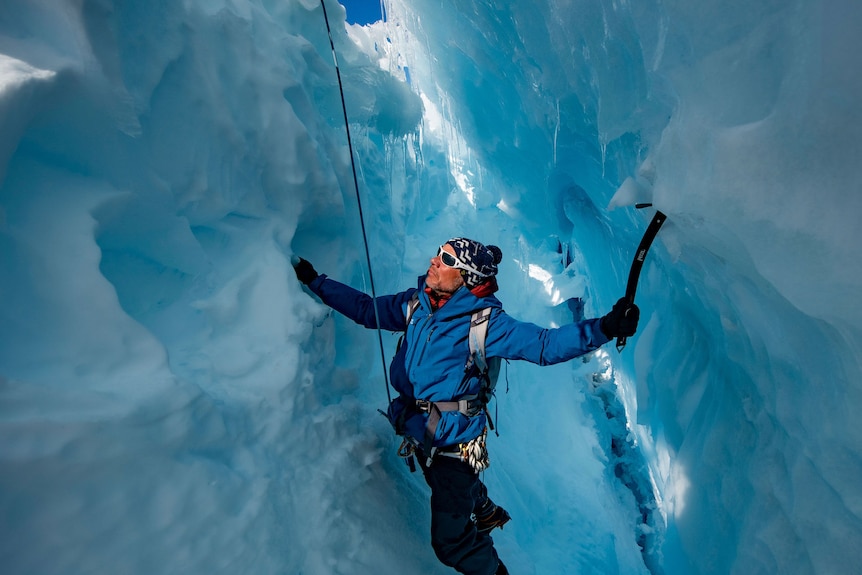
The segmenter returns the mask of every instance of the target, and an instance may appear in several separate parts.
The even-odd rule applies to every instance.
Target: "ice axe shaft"
[[[638,281],[646,256],[661,226],[668,217],[660,211],[657,210],[642,238],[635,254],[630,270],[625,296],[627,303],[634,304]],[[619,353],[625,348],[627,339],[624,335],[617,338],[616,346]],[[648,207],[652,204],[637,204],[638,208]]]

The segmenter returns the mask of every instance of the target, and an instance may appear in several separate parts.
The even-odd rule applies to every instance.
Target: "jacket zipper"
[[[408,355],[405,359],[405,367],[409,368],[410,365],[414,365],[413,361],[416,357],[416,353],[418,350],[418,345],[412,345],[408,349]],[[412,318],[411,321],[411,325],[413,325],[415,330],[420,329],[420,324],[430,320],[431,314],[418,319]],[[424,346],[420,356],[421,361],[421,355],[424,355]],[[421,339],[417,339],[417,344],[422,341]],[[431,330],[433,333],[433,326]],[[406,331],[405,333],[405,339],[406,337]],[[428,337],[430,338],[430,333]]]
[[[419,357],[416,364],[417,367],[421,365],[427,348],[433,334],[437,326],[436,325],[431,328],[428,334],[425,344],[422,349]]]

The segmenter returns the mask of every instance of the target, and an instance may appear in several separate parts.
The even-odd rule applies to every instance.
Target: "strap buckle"
[[[471,395],[463,398],[458,401],[458,411],[468,417],[473,417],[481,413],[485,406],[485,402],[483,402],[479,395]]]

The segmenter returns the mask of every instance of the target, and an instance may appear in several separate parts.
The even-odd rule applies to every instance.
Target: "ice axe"
[[[661,226],[667,218],[665,214],[657,210],[643,236],[638,247],[631,265],[625,296],[625,299],[628,304],[634,304],[638,281],[645,258]],[[618,336],[616,343],[616,347],[619,353],[626,347],[627,336]],[[640,209],[652,206],[649,202],[648,203],[636,204],[635,208]]]

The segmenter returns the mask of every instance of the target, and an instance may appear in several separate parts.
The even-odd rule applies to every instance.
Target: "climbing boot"
[[[511,518],[507,511],[501,507],[488,500],[487,504],[481,509],[475,513],[475,522],[477,529],[480,533],[488,533],[497,527],[502,528]],[[501,573],[507,573],[505,570]]]

